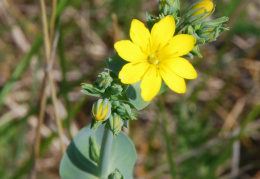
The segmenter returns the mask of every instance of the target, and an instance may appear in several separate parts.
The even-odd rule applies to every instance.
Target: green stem
[[[101,147],[100,156],[98,164],[98,174],[100,178],[100,179],[104,179],[107,178],[108,174],[109,164],[110,155],[113,141],[113,134],[110,129],[105,129],[103,135]]]
[[[176,171],[174,162],[173,158],[174,159],[171,143],[171,140],[167,126],[168,126],[168,122],[166,118],[166,114],[165,107],[163,101],[164,101],[163,98],[161,98],[160,103],[160,107],[162,122],[163,132],[164,138],[166,142],[167,154],[168,161],[170,169],[170,173],[173,179],[177,178],[176,177]]]

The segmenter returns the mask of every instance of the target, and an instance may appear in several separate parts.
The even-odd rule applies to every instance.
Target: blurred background
[[[155,98],[151,104],[138,115],[138,120],[130,122],[130,129],[126,131],[133,141],[137,149],[138,157],[134,172],[135,179],[153,178],[164,179],[171,178],[171,170],[168,162],[175,162],[175,168],[179,179],[212,179],[216,178],[223,179],[234,178],[243,179],[260,179],[260,37],[260,0],[215,0],[216,11],[209,19],[213,19],[227,15],[230,19],[227,24],[231,29],[223,33],[217,41],[200,47],[203,58],[189,59],[198,72],[198,78],[187,82],[187,92],[181,95],[168,90],[164,95]],[[35,0],[0,0],[0,179],[28,178],[32,170],[37,170],[37,178],[60,179],[58,171],[59,165],[62,155],[55,120],[55,113],[51,96],[51,85],[47,79],[45,94],[47,102],[44,112],[44,120],[40,131],[42,138],[39,158],[34,168],[31,167],[33,163],[33,149],[40,109],[44,72],[46,66],[40,8],[39,2]],[[52,74],[57,93],[57,104],[59,115],[62,120],[63,127],[67,143],[77,134],[80,129],[91,122],[91,107],[96,98],[87,96],[80,92],[82,82],[92,83],[105,66],[104,60],[114,53],[113,45],[115,41],[129,38],[129,31],[131,20],[136,18],[145,22],[145,11],[157,16],[157,0],[58,0],[56,29],[52,36],[59,37],[56,45],[56,53],[53,63]],[[48,0],[45,5],[49,21],[51,19],[52,1]],[[181,0],[181,7],[183,11],[193,1],[187,0]],[[169,154],[173,157],[169,160]]]

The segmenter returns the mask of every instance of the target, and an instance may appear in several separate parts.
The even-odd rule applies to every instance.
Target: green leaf
[[[122,68],[127,62],[120,57],[119,56],[117,53],[115,54],[111,57],[107,59],[106,58],[106,63],[110,70],[111,70],[118,75],[120,70],[122,69]]]
[[[98,179],[98,167],[96,163],[90,158],[89,151],[90,147],[89,146],[89,139],[91,136],[94,137],[98,145],[101,146],[102,137],[104,130],[104,125],[99,127],[96,132],[90,128],[90,124],[82,129],[72,141],[68,147],[66,152],[63,157],[60,166],[60,174],[63,179],[69,179],[73,178],[82,179]],[[122,132],[120,132],[118,136],[114,139],[111,152],[110,160],[109,169],[108,173],[111,173],[117,169],[122,173],[124,177],[128,179],[132,179],[133,168],[137,157],[137,155],[133,144],[129,137]]]
[[[129,85],[128,89],[126,93],[129,100],[135,107],[138,110],[140,110],[144,108],[149,105],[150,101],[144,101],[141,96],[141,92],[140,85],[141,82],[139,80],[139,82]]]
[[[159,95],[166,91],[168,88],[168,87],[164,82],[163,80],[161,86],[160,90],[157,95]]]
[[[129,87],[126,93],[127,93],[127,96],[132,105],[134,105],[134,107],[138,110],[140,110],[144,108],[149,105],[150,101],[144,101],[141,96],[141,92],[140,85],[141,82],[140,81],[131,85],[129,85]],[[164,92],[168,87],[163,81],[160,89],[160,90],[157,95],[158,95]]]

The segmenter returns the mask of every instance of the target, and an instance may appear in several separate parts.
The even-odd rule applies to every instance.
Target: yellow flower
[[[214,5],[212,1],[210,0],[204,0],[194,5],[191,9],[192,10],[196,9],[200,9],[202,10],[199,10],[196,12],[192,14],[192,16],[199,15],[207,12],[207,16],[206,14],[205,18],[209,16],[212,11],[214,7]],[[201,9],[202,7],[203,9]]]
[[[132,84],[142,80],[140,87],[141,89],[141,96],[145,101],[149,101],[156,96],[160,89],[161,85],[163,79],[170,89],[178,93],[183,93],[186,91],[186,87],[184,79],[194,79],[197,77],[197,73],[191,64],[185,59],[179,56],[185,55],[192,50],[197,40],[193,36],[185,34],[180,34],[173,37],[175,30],[175,22],[173,16],[167,16],[154,25],[150,33],[143,23],[135,19],[131,22],[130,35],[132,41],[128,40],[124,40],[117,42],[114,46],[120,57],[129,62],[131,62],[124,65],[119,73],[119,77],[124,84]]]

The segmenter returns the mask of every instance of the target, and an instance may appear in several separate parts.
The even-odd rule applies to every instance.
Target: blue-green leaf
[[[141,92],[140,85],[141,82],[139,80],[139,82],[129,85],[129,86],[126,93],[129,100],[131,104],[133,104],[137,110],[140,110],[144,108],[149,105],[150,101],[144,101],[141,96]]]
[[[98,128],[97,131],[90,129],[90,126],[85,127],[78,133],[76,137],[74,137],[62,159],[60,166],[60,174],[63,179],[70,179],[74,178],[79,179],[98,179],[98,168],[97,163],[92,160],[89,155],[90,154],[89,149],[90,149],[89,144],[89,139],[91,136],[94,137],[98,145],[101,146],[102,137],[104,130],[104,125]],[[110,158],[109,170],[108,173],[111,173],[117,169],[123,174],[126,179],[132,179],[133,168],[137,157],[136,153],[135,148],[131,140],[122,132],[120,132],[113,142]]]
[[[117,54],[115,54],[111,57],[107,59],[106,58],[106,63],[109,69],[111,70],[118,75],[120,70],[122,69],[122,68],[127,62],[124,60],[116,53]]]
[[[140,110],[144,108],[149,105],[150,101],[144,101],[141,96],[141,92],[140,85],[141,82],[140,81],[134,84],[130,85],[129,86],[129,87],[127,91],[127,96],[130,102],[134,105],[137,110]],[[159,92],[158,91],[158,95],[164,92],[168,87],[163,81]]]

